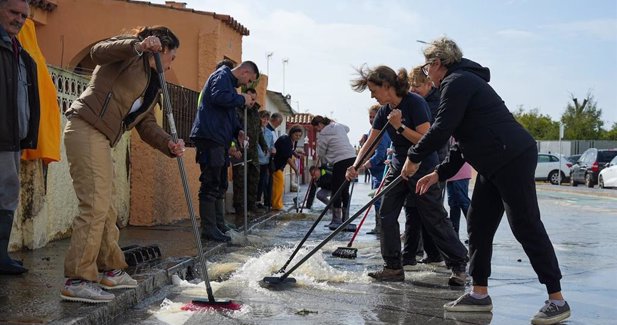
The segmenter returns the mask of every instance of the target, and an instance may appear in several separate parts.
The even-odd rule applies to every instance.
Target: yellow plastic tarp
[[[61,132],[61,121],[56,89],[46,65],[46,61],[38,45],[34,22],[28,18],[17,37],[21,44],[23,49],[27,51],[37,64],[37,71],[40,102],[40,118],[38,140],[38,145],[36,149],[31,149],[23,150],[21,159],[28,160],[42,159],[46,164],[60,160]]]

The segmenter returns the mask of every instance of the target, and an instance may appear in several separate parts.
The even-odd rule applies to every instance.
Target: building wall
[[[50,13],[34,10],[39,44],[49,64],[72,70],[89,52],[90,47],[98,41],[117,35],[129,32],[135,27],[163,24],[171,29],[181,40],[176,60],[167,75],[167,80],[191,89],[199,91],[218,61],[227,57],[237,62],[241,62],[242,48],[242,35],[222,21],[210,15],[152,5],[147,2],[140,3],[111,0],[56,0],[58,7]],[[113,21],[109,18],[113,14]],[[37,14],[42,19],[37,19]]]
[[[210,15],[152,5],[147,2],[140,3],[117,0],[54,0],[58,5],[54,11],[46,12],[32,7],[33,18],[36,23],[38,43],[49,64],[73,70],[80,61],[88,56],[90,47],[98,41],[120,34],[134,27],[164,23],[176,33],[181,43],[176,61],[166,75],[168,81],[199,92],[217,62],[226,57],[237,62],[241,61],[242,33]],[[140,139],[137,133],[128,132],[113,151],[115,173],[114,186],[114,201],[118,214],[118,225],[123,226],[127,224],[146,225],[169,223],[188,217],[187,210],[176,161],[152,149]],[[53,240],[70,237],[72,220],[78,215],[77,201],[72,185],[63,145],[61,161],[44,167],[41,161],[22,162],[21,176],[22,186],[20,205],[17,211],[10,246],[11,250],[41,248]],[[187,149],[185,163],[195,203],[198,186],[199,167],[194,162],[194,149]],[[60,98],[60,107],[67,107],[70,101]],[[63,127],[67,121],[62,118]]]

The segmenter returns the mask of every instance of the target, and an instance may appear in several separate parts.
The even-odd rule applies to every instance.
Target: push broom
[[[230,300],[218,300],[214,298],[207,271],[207,267],[206,260],[203,254],[203,247],[201,241],[200,235],[195,213],[192,202],[187,176],[182,156],[176,157],[178,164],[183,186],[185,196],[192,225],[194,237],[198,250],[198,254],[201,267],[201,271],[206,288],[207,294],[207,299],[201,298],[192,299],[192,306],[184,307],[187,309],[204,308],[219,309],[240,310],[241,305]],[[162,91],[161,95],[163,102],[164,111],[167,118],[173,142],[177,143],[178,137],[173,116],[171,104],[167,84],[165,80],[164,71],[159,53],[154,53],[154,57],[156,64],[158,76]]]
[[[339,247],[331,254],[336,257],[353,259],[357,257],[357,248],[353,248],[352,246],[355,239],[372,208],[371,205],[367,210],[360,222],[353,235],[346,247]],[[379,194],[385,182],[385,176],[381,182],[377,190],[376,195]]]
[[[323,210],[297,246],[292,254],[281,268],[277,273],[284,273],[287,267],[301,248],[304,243],[322,219],[335,200],[337,198],[341,195],[345,186],[350,181],[346,180],[339,188],[335,194],[331,197],[330,201]],[[388,125],[387,123],[371,144],[358,163],[354,166],[357,170],[368,157],[368,156],[379,142],[385,133]],[[295,278],[283,279],[290,283],[295,283]]]
[[[352,216],[344,222],[326,238],[321,242],[291,268],[280,276],[276,276],[264,277],[263,282],[269,286],[278,286],[296,283],[296,279],[289,277],[291,273],[304,263],[326,244],[342,231],[361,214],[384,195],[401,183],[402,179],[402,176],[398,176],[379,193]]]

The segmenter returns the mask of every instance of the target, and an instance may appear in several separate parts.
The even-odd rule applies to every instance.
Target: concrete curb
[[[167,267],[163,267],[157,270],[152,270],[147,274],[143,274],[137,273],[133,275],[139,281],[138,288],[114,291],[116,297],[113,301],[104,304],[92,305],[92,309],[85,315],[77,317],[66,317],[49,322],[49,324],[60,325],[70,324],[73,325],[94,325],[107,324],[111,323],[124,312],[133,307],[150,296],[156,291],[164,286],[172,284],[171,278],[174,274],[178,274],[183,279],[195,271],[200,271],[196,268],[199,259],[196,255],[192,257],[169,257],[157,263],[159,265],[170,265]],[[265,223],[283,214],[283,211],[278,211],[274,213],[265,215],[256,219],[253,223],[249,225],[249,232],[260,227]],[[224,251],[227,244],[220,243],[204,251],[204,257],[210,257],[216,255]],[[243,226],[239,231],[243,232]]]

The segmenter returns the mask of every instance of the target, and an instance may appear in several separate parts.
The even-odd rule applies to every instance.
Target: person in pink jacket
[[[455,175],[447,180],[446,186],[448,198],[448,204],[450,208],[449,216],[455,231],[458,237],[460,224],[461,210],[466,219],[466,217],[470,204],[470,199],[468,195],[469,181],[471,179],[472,167],[467,163],[464,164]]]

